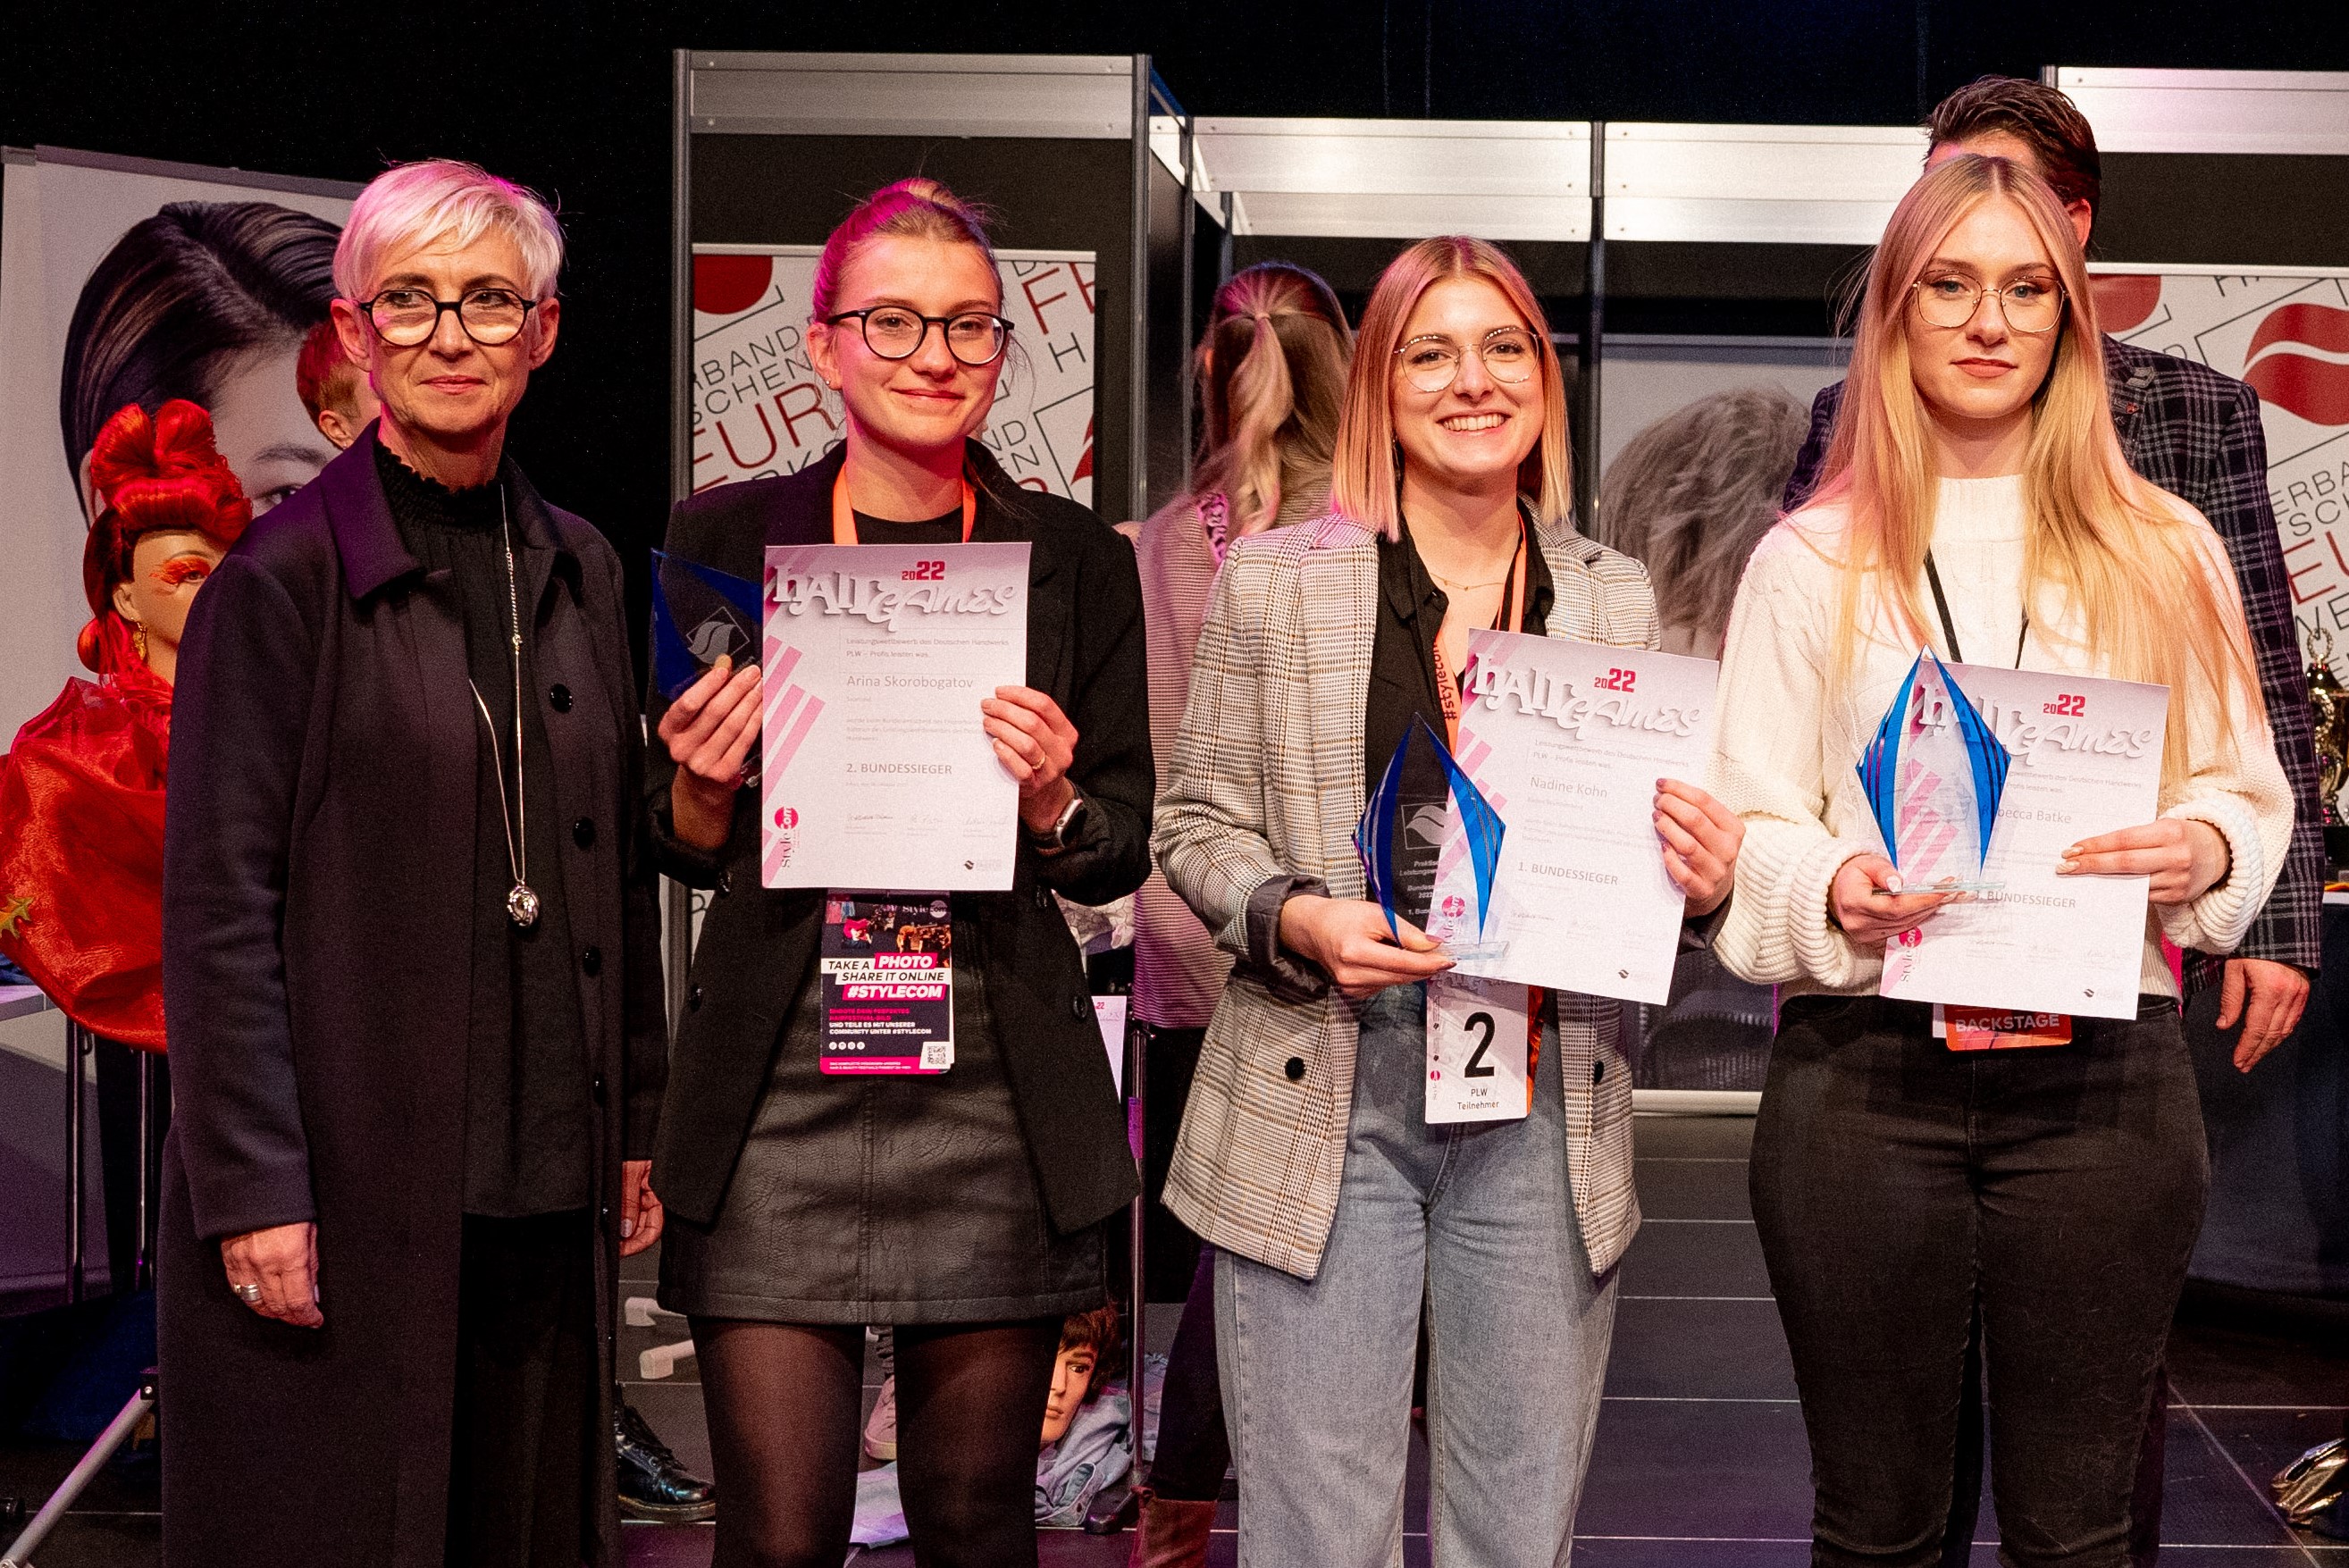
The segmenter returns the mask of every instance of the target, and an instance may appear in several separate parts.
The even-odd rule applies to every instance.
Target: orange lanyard
[[[1433,644],[1433,662],[1440,702],[1446,726],[1448,746],[1457,750],[1458,730],[1464,708],[1461,692],[1441,646],[1441,627]],[[1519,543],[1514,561],[1507,593],[1494,629],[1522,632],[1525,614],[1527,540],[1522,518]],[[1530,1113],[1534,1078],[1540,1057],[1545,987],[1528,985],[1526,989],[1527,1051],[1526,1086]]]
[[[1433,662],[1440,705],[1445,720],[1447,745],[1456,749],[1458,743],[1458,728],[1463,711],[1462,694],[1443,651],[1440,626],[1433,643]],[[1520,633],[1524,622],[1526,542],[1522,520],[1520,540],[1513,563],[1508,590],[1494,629]]]
[[[860,542],[856,529],[854,514],[848,497],[844,465],[833,490],[833,543],[852,546]],[[976,490],[967,476],[961,481],[961,498],[962,542],[970,542],[976,521]]]

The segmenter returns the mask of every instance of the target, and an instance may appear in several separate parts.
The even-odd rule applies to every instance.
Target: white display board
[[[819,246],[706,244],[694,246],[694,298],[692,488],[697,491],[740,480],[793,472],[840,443],[844,413],[838,395],[821,381],[809,360],[804,335]],[[1016,482],[1092,504],[1097,304],[1094,256],[1091,252],[1000,251],[1004,315],[1013,322],[1012,346],[982,439]]]
[[[2349,655],[2349,270],[2290,269],[2248,275],[2190,267],[2096,267],[2099,320],[2108,333],[2135,346],[2197,361],[2250,384],[2260,395],[2269,467],[2268,484],[2303,646],[2315,627],[2329,631],[2337,655]]]

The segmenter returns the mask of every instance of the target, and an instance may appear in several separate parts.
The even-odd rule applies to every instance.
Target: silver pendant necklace
[[[495,726],[477,685],[468,680],[487,731],[497,773],[512,885],[505,899],[506,913],[517,928],[533,928],[542,913],[540,897],[526,882],[527,824],[523,755],[522,650],[523,643],[519,616],[517,576],[503,490],[501,486],[501,528],[508,582],[511,621],[510,646],[513,681],[514,748],[516,759],[513,807],[509,810],[505,790],[505,777]]]

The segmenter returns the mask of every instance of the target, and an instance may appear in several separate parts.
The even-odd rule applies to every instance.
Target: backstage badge
[[[954,1059],[952,959],[953,931],[949,903],[946,893],[855,892],[834,890],[827,892],[821,947],[822,1035],[821,1070],[826,1074],[937,1074],[950,1069]]]

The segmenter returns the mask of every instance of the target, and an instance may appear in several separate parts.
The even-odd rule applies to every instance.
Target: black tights
[[[806,1326],[739,1320],[693,1319],[719,1500],[713,1568],[838,1568],[850,1545],[862,1402],[863,1329],[859,1326]],[[922,1568],[1016,1568],[1036,1563],[1033,1504],[1037,1454],[1062,1321],[1057,1317],[1002,1325],[901,1326],[895,1331],[901,1490],[916,1561]]]

